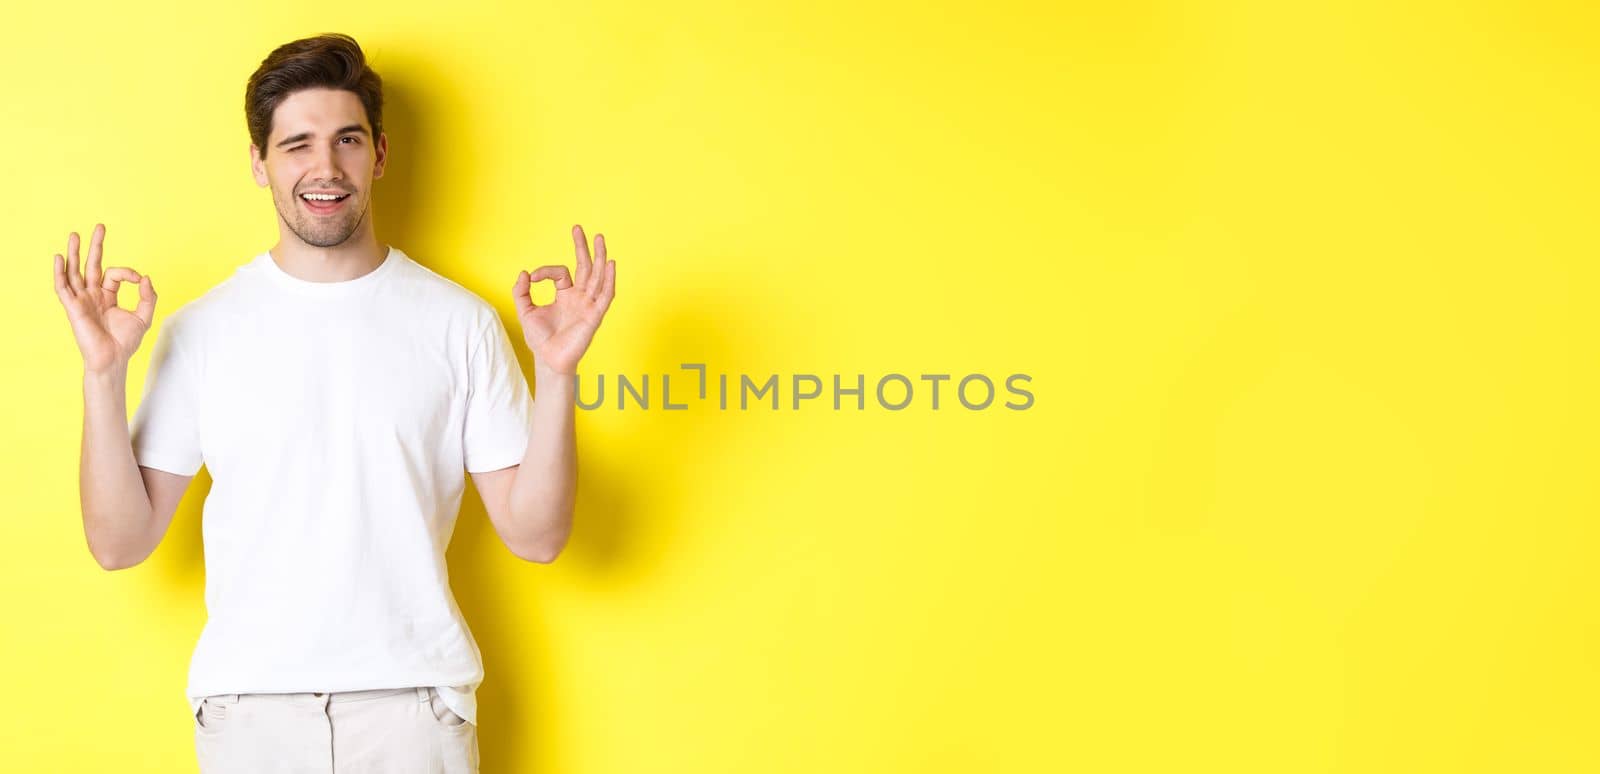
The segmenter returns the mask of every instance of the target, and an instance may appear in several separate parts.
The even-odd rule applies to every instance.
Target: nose
[[[333,149],[325,147],[315,151],[315,156],[312,167],[309,172],[311,178],[328,182],[342,180],[342,175],[337,164],[337,159]]]

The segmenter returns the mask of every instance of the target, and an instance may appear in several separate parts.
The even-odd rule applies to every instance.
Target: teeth
[[[316,201],[334,201],[343,198],[343,195],[323,194],[308,193],[302,195],[303,198]]]

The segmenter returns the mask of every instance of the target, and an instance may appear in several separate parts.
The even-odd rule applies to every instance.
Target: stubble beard
[[[282,203],[278,204],[280,217],[293,233],[303,242],[313,247],[332,247],[344,243],[354,234],[369,208],[369,202],[363,199],[359,213],[348,206],[339,218],[322,218],[309,213],[296,201],[289,203],[290,213],[285,213]]]

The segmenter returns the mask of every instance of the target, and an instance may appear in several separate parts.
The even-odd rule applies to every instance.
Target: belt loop
[[[419,703],[428,702],[430,697],[428,688],[423,686],[417,686],[416,689]]]

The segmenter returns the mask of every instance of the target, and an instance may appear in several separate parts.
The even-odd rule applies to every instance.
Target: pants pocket
[[[203,735],[213,735],[219,733],[225,728],[230,714],[234,714],[238,703],[238,693],[203,697],[199,708],[195,714],[195,722],[196,732]]]
[[[429,688],[423,721],[432,725],[439,755],[437,771],[443,774],[476,774],[479,770],[479,752],[476,726],[451,710],[435,689]]]
[[[467,724],[466,719],[455,713],[445,702],[440,694],[434,688],[429,688],[428,693],[430,709],[436,721],[444,726],[453,728]]]

